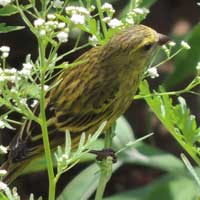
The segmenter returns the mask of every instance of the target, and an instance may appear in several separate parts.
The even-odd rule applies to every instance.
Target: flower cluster
[[[56,20],[56,16],[53,14],[51,13],[47,15],[47,20],[45,21],[44,19],[40,18],[39,18],[34,21],[34,25],[37,29],[41,37],[45,36],[49,37],[54,38],[56,37],[60,43],[63,43],[68,41],[69,34],[69,30],[64,22],[58,22],[60,21]]]
[[[104,17],[103,21],[108,24],[109,27],[113,29],[118,28],[123,26],[123,23],[119,20],[117,18],[113,18],[113,13],[114,15],[115,11],[112,5],[113,4],[105,3],[104,3],[101,8],[102,10],[106,15],[106,17]]]
[[[6,69],[8,68],[4,69],[0,68],[0,82],[4,82],[8,81],[12,83],[16,83],[15,84],[22,79],[22,78],[27,79],[29,78],[32,72],[33,65],[30,63],[24,63],[22,69],[18,71],[18,70],[14,68]]]
[[[149,14],[149,10],[146,8],[141,8],[137,7],[128,12],[126,16],[125,21],[124,23],[128,25],[138,24]]]
[[[4,69],[0,68],[0,82],[3,82],[8,81],[12,83],[15,83],[21,79],[18,75],[17,70],[14,68],[8,69]]]
[[[148,74],[150,77],[151,78],[153,79],[159,77],[159,74],[156,67],[152,67],[147,70]]]
[[[70,17],[71,22],[75,24],[76,25],[81,24],[79,25],[84,25],[86,20],[86,18],[90,17],[90,13],[86,8],[77,6],[69,6],[65,8],[65,11]]]

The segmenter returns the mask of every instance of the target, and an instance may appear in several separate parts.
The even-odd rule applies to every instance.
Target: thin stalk
[[[45,93],[44,89],[45,81],[45,73],[46,69],[45,60],[45,46],[41,40],[39,41],[40,49],[40,55],[41,73],[41,82],[40,101],[40,123],[42,131],[42,135],[45,153],[46,162],[47,166],[49,183],[49,194],[48,199],[50,200],[54,200],[55,198],[55,193],[56,185],[54,179],[55,175],[54,175],[52,158],[51,156],[51,152],[48,134],[47,123],[46,119],[45,106]]]
[[[98,185],[95,197],[95,200],[102,200],[105,189],[108,182],[111,177],[112,173],[112,166],[113,162],[111,157],[108,157],[99,163],[100,171],[100,176],[99,185]],[[113,129],[110,129],[105,135],[105,141],[104,148],[109,148],[111,147],[112,139],[112,134],[111,130]]]
[[[99,14],[101,24],[104,36],[106,38],[107,33],[107,29],[106,25],[103,20],[104,17],[103,12],[101,8],[101,0],[97,0],[96,2]]]

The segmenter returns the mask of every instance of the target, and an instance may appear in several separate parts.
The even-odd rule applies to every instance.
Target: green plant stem
[[[112,163],[113,165],[112,157],[107,157],[107,158],[103,160],[99,163],[100,171],[100,177],[99,184],[97,188],[96,197],[95,195],[95,200],[101,200],[103,199],[103,195],[106,187],[106,185],[110,178],[112,174]],[[104,148],[109,148],[111,147],[112,139],[112,132],[111,128],[105,135],[105,141]]]
[[[194,91],[190,91],[194,88],[200,84],[200,82],[196,80],[196,78],[192,80],[184,89],[176,91],[164,92],[156,93],[152,93],[145,95],[136,95],[135,94],[134,99],[144,99],[150,97],[157,96],[172,95],[176,95],[176,96],[180,95],[184,93],[190,93],[199,95],[199,93],[195,93]]]
[[[42,41],[43,40],[39,40],[40,50],[40,55],[41,73],[41,82],[40,101],[40,123],[42,131],[43,143],[44,144],[45,156],[47,165],[49,184],[49,194],[48,199],[50,200],[54,200],[55,198],[55,193],[56,185],[54,179],[53,163],[52,161],[51,152],[48,134],[47,124],[46,120],[45,105],[45,93],[44,89],[45,81],[45,73],[46,69],[45,60],[45,46]]]
[[[101,24],[104,36],[106,39],[107,33],[107,28],[105,22],[103,20],[104,17],[103,12],[101,8],[101,0],[97,0],[96,2],[99,14]]]

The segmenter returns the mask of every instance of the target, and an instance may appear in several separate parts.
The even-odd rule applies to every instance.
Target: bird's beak
[[[169,37],[165,35],[158,33],[159,37],[158,43],[160,44],[158,45],[163,45],[169,42],[170,41],[171,41]]]

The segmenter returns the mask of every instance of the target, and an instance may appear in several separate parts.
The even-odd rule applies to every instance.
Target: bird
[[[104,130],[109,129],[112,125],[127,109],[132,102],[134,96],[137,91],[139,83],[142,78],[144,73],[151,58],[160,45],[166,44],[169,40],[168,37],[155,31],[154,29],[144,25],[135,25],[120,31],[113,35],[105,45],[96,46],[87,51],[74,61],[74,63],[80,63],[76,66],[67,68],[61,72],[55,80],[60,82],[47,93],[45,108],[47,119],[47,126],[51,149],[53,150],[59,145],[65,144],[65,133],[67,129],[70,133],[72,144],[72,149],[76,149],[81,135],[85,131],[86,136],[95,132],[103,122],[107,122]],[[40,125],[34,121],[29,120],[25,120],[20,130],[11,141],[9,145],[9,152],[7,156],[7,160],[2,164],[1,169],[7,170],[7,175],[2,179],[5,183],[10,184],[20,175],[25,167],[36,157],[44,153],[41,129]],[[35,113],[39,112],[39,106],[36,106]]]

